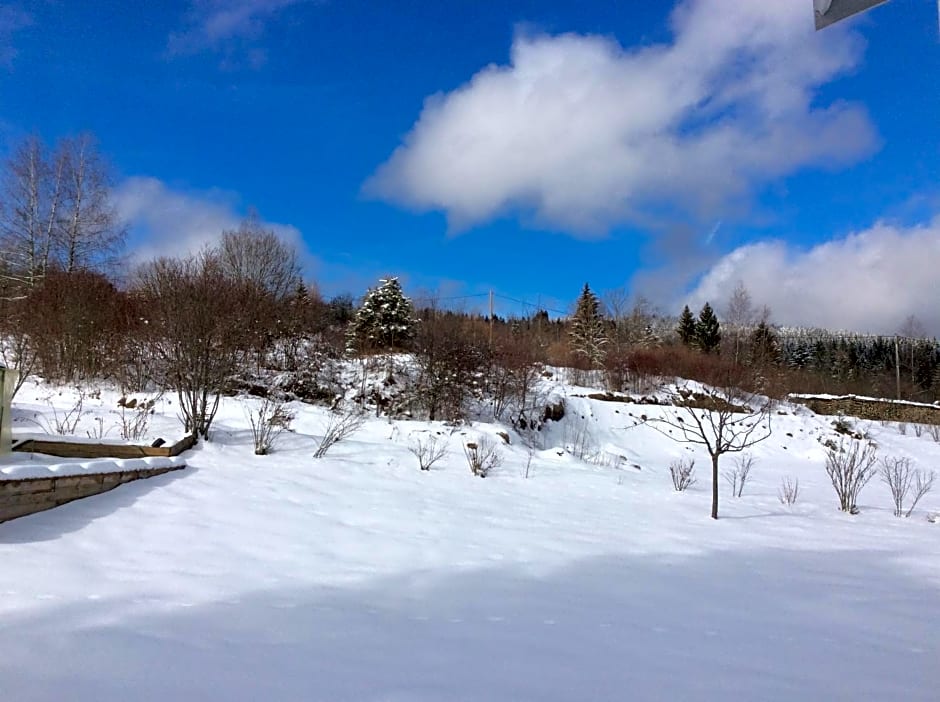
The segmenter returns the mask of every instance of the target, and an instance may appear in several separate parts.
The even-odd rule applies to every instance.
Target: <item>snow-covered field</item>
[[[184,455],[190,467],[0,526],[0,699],[13,701],[196,700],[347,701],[528,700],[925,700],[940,700],[940,527],[925,518],[940,508],[940,490],[927,496],[909,520],[892,516],[889,489],[876,479],[862,493],[857,517],[840,513],[825,471],[821,438],[834,437],[831,420],[785,404],[773,417],[773,436],[750,451],[758,461],[742,498],[731,498],[724,483],[720,521],[708,519],[710,490],[706,456],[697,452],[698,482],[685,494],[672,491],[667,465],[691,450],[634,421],[642,413],[654,418],[661,408],[587,400],[566,388],[568,415],[542,432],[541,449],[529,451],[515,434],[503,451],[504,463],[486,480],[470,475],[461,444],[507,428],[476,423],[471,427],[374,419],[319,461],[311,457],[326,417],[326,409],[294,404],[297,419],[272,456],[254,457],[244,407],[256,400],[225,400],[213,440]],[[890,425],[858,421],[886,455],[911,457],[920,468],[940,468],[940,444]],[[449,441],[449,454],[429,472],[421,472],[407,446],[428,430]],[[25,420],[49,413],[46,388],[28,384],[17,398],[18,428],[36,432]],[[117,394],[86,402],[81,433],[112,420]],[[171,402],[158,403],[150,432],[176,440],[179,432]],[[792,508],[781,505],[776,492],[784,475],[799,479],[800,499]],[[65,391],[51,400],[62,412],[73,401]]]

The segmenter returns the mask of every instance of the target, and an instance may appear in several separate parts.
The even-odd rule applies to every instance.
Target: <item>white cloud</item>
[[[691,296],[691,303],[697,307],[708,299],[720,309],[738,281],[742,281],[756,303],[770,305],[774,321],[781,323],[878,333],[895,333],[909,314],[917,316],[930,334],[940,335],[940,308],[937,304],[937,292],[940,288],[940,216],[929,223],[911,227],[902,227],[880,222],[867,230],[820,244],[806,250],[795,249],[780,241],[761,242],[742,247],[725,256],[709,270]]]
[[[208,245],[218,242],[224,230],[237,229],[244,216],[238,209],[238,199],[234,194],[217,191],[191,193],[174,190],[158,179],[147,177],[132,177],[122,182],[113,192],[113,201],[120,217],[130,224],[132,235],[132,258],[138,262],[161,256],[182,256],[198,252]],[[299,230],[291,225],[262,221],[263,226],[273,231],[284,241],[295,246],[303,262],[311,266],[314,262],[306,248]]]
[[[32,17],[14,5],[0,3],[0,68],[10,69],[17,53],[13,45],[13,37],[14,33],[32,24]]]
[[[307,3],[313,0],[192,0],[186,28],[169,36],[168,51],[171,56],[197,53],[207,49],[216,50],[224,48],[229,42],[240,40],[253,40],[259,38],[264,32],[267,24],[280,12],[292,6]],[[256,63],[263,60],[263,52],[255,49],[249,52],[249,62]]]
[[[626,49],[610,38],[569,34],[554,36],[516,36],[509,65],[485,67],[457,90],[429,97],[417,122],[396,151],[365,185],[367,193],[417,210],[444,210],[454,228],[463,228],[513,211],[532,213],[539,222],[580,234],[597,234],[618,223],[650,224],[664,211],[697,218],[738,211],[759,185],[807,166],[836,167],[852,162],[873,150],[877,140],[864,108],[852,104],[817,105],[816,88],[857,65],[861,55],[861,38],[840,27],[832,28],[822,38],[814,33],[812,11],[802,2],[743,2],[739,0],[683,0],[670,17],[674,38],[669,44]]]

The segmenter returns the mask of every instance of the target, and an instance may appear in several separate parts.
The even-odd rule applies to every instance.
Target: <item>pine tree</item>
[[[776,334],[766,322],[761,321],[751,334],[749,340],[749,348],[748,359],[751,364],[759,367],[763,367],[769,364],[777,364],[780,360],[780,352],[779,343]]]
[[[697,331],[696,326],[696,321],[687,304],[684,307],[679,319],[677,330],[681,343],[688,347],[695,345]]]
[[[717,351],[720,346],[721,340],[721,335],[719,322],[710,304],[707,301],[700,312],[698,320],[695,326],[695,345],[704,353],[708,354]]]
[[[605,354],[605,347],[608,341],[605,321],[600,312],[598,298],[586,283],[577,302],[576,310],[571,322],[570,336],[573,350],[577,354],[586,357],[594,367],[598,367],[602,364]]]
[[[380,280],[380,286],[368,291],[350,326],[348,337],[350,349],[394,350],[407,348],[413,339],[417,322],[412,303],[404,294],[397,278],[392,277]]]

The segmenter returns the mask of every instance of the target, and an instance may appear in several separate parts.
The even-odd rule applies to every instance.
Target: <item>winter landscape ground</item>
[[[893,517],[888,487],[875,480],[862,492],[859,515],[841,514],[824,469],[823,439],[836,438],[831,419],[785,403],[773,411],[773,436],[750,451],[757,462],[741,499],[722,486],[721,520],[711,521],[707,458],[637,422],[642,413],[654,419],[662,407],[597,401],[556,380],[550,390],[566,400],[564,419],[546,424],[532,450],[508,427],[478,422],[461,426],[374,418],[319,460],[311,458],[328,410],[295,402],[296,419],[271,456],[253,456],[246,411],[255,398],[225,398],[211,440],[185,455],[189,468],[0,525],[0,697],[4,700],[384,700],[936,700],[940,690],[940,528],[926,518],[940,507],[940,494],[929,493],[909,519]],[[940,463],[940,443],[890,424],[856,421],[878,445],[879,454],[908,457],[925,469]],[[15,427],[25,432],[74,402],[73,391],[29,382],[16,398]],[[486,434],[499,441],[504,461],[484,480],[470,474],[461,446]],[[430,472],[421,472],[408,445],[431,433],[448,442],[448,453]],[[87,402],[80,432],[111,420],[118,394],[105,390]],[[672,490],[669,462],[690,455],[701,465],[697,483],[681,494]],[[155,406],[151,434],[180,432],[172,402],[163,399]],[[776,496],[783,475],[799,480],[799,501],[784,507]],[[4,458],[7,473],[24,456]]]

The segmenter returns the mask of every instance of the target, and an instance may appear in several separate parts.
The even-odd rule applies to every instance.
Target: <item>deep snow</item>
[[[294,429],[271,456],[254,457],[244,407],[257,400],[225,400],[213,441],[183,455],[190,467],[0,526],[0,699],[7,700],[465,700],[937,700],[940,695],[940,528],[924,517],[940,509],[940,491],[928,495],[909,520],[892,517],[889,490],[876,479],[861,494],[859,516],[841,514],[825,473],[822,439],[833,437],[831,419],[785,404],[773,416],[773,437],[751,450],[758,462],[742,499],[732,499],[723,483],[720,521],[708,519],[710,491],[706,457],[634,422],[663,408],[577,399],[586,389],[560,388],[567,396],[568,416],[542,431],[541,448],[529,451],[514,434],[502,466],[484,480],[470,475],[460,444],[506,428],[474,422],[472,427],[375,419],[320,461],[311,458],[327,410],[296,404]],[[878,443],[880,455],[909,456],[923,469],[940,465],[940,444],[889,425],[856,421]],[[416,432],[430,431],[449,441],[450,453],[427,474],[407,449]],[[691,453],[698,460],[698,482],[684,494],[672,492],[667,464]],[[48,411],[44,388],[29,383],[17,399],[19,419]],[[158,404],[152,433],[178,434],[174,408],[169,400]],[[788,509],[775,496],[783,475],[800,479],[800,502]],[[86,410],[109,418],[118,394],[106,392]],[[65,390],[52,400],[64,409],[72,401]]]

